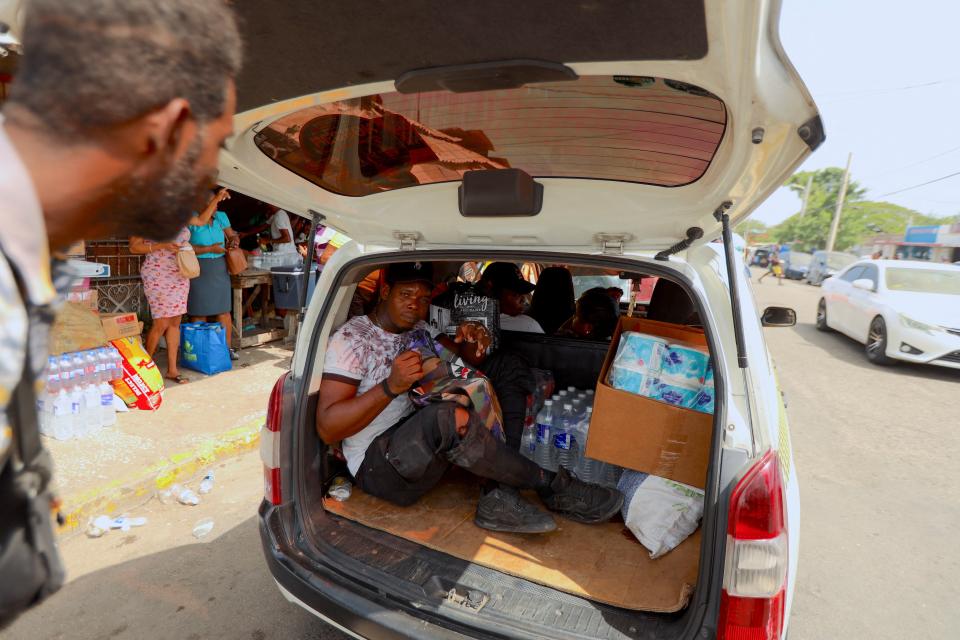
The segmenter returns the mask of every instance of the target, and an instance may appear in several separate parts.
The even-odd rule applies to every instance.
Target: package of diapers
[[[650,396],[655,382],[659,375],[664,353],[666,352],[668,342],[662,338],[641,333],[628,331],[623,333],[608,376],[608,384],[617,389],[640,395]]]
[[[697,396],[694,400],[692,408],[698,411],[711,414],[714,413],[715,401],[714,380],[712,366],[708,366],[703,383]]]

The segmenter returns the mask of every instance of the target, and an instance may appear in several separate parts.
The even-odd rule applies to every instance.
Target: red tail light
[[[788,553],[783,481],[776,452],[770,450],[739,482],[732,493],[728,523],[728,540],[725,579],[721,602],[718,636],[719,640],[775,640],[781,637],[784,620],[785,589]]]
[[[272,390],[268,403],[266,422],[266,430],[273,432],[279,432],[281,428],[282,412],[282,401],[283,389],[289,372],[286,372],[279,377]]]
[[[262,433],[260,446],[261,456],[264,466],[264,497],[273,504],[278,505],[282,503],[282,493],[279,457],[280,452],[279,447],[282,419],[282,408],[283,390],[289,372],[285,372],[278,380],[274,386],[269,399],[265,425]]]

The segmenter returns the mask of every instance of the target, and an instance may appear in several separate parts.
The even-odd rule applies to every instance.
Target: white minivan
[[[235,2],[246,26],[247,62],[238,83],[239,113],[219,166],[221,184],[336,229],[352,238],[326,264],[303,316],[292,364],[272,391],[261,447],[266,482],[259,523],[267,562],[284,596],[357,638],[784,638],[787,631],[798,561],[799,493],[784,407],[761,327],[792,325],[796,315],[781,307],[758,311],[730,234],[825,138],[817,108],[778,40],[779,0],[693,0],[441,3],[320,3],[290,0],[282,3]],[[700,529],[672,552],[654,561],[619,522],[592,527],[564,521],[556,532],[537,536],[482,532],[463,513],[464,493],[426,499],[419,511],[402,511],[355,493],[343,503],[328,496],[331,482],[344,471],[335,446],[316,434],[316,409],[327,342],[336,329],[370,302],[362,295],[376,270],[395,262],[416,260],[436,264],[435,272],[452,273],[464,262],[509,261],[531,265],[563,265],[585,278],[617,276],[627,290],[646,278],[658,278],[649,304],[622,310],[702,332],[715,374],[716,396],[703,468],[704,512]],[[594,386],[610,343],[505,331],[502,343],[553,374],[560,386]],[[648,415],[626,417],[626,429],[651,428]]]

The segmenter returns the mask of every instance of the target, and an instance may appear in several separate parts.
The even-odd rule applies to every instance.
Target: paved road
[[[61,546],[73,581],[46,603],[22,617],[0,636],[5,640],[158,640],[162,639],[197,640],[217,639],[242,640],[346,640],[346,636],[281,597],[264,563],[255,515],[262,493],[262,468],[258,453],[252,452],[217,467],[215,490],[198,506],[164,505],[152,500],[132,514],[149,518],[146,526],[124,533],[116,530],[97,540],[76,535]],[[213,516],[216,528],[206,537],[199,541],[191,534],[196,521]]]
[[[767,336],[788,399],[794,449],[802,486],[802,548],[790,640],[940,638],[957,637],[960,565],[955,537],[960,524],[960,445],[957,433],[960,410],[960,372],[911,366],[879,368],[866,362],[859,345],[839,335],[818,333],[812,325],[819,289],[789,282],[780,287],[769,279],[755,286],[761,305],[786,304],[800,312],[797,328],[767,330]],[[280,598],[263,562],[253,513],[262,490],[259,459],[251,453],[218,469],[216,491],[198,508],[149,503],[136,512],[151,519],[145,528],[93,540],[78,536],[62,545],[74,581],[47,603],[23,618],[2,637],[20,640],[109,638],[340,639],[346,637]],[[201,542],[190,536],[194,522],[208,514],[216,517],[216,530]]]
[[[781,287],[769,278],[753,286],[761,305],[782,304],[797,308],[799,324],[791,329],[768,329],[765,334],[787,396],[793,448],[801,484],[801,551],[797,591],[791,623],[791,640],[941,638],[957,638],[960,558],[955,541],[960,522],[960,418],[960,371],[910,365],[881,368],[867,362],[861,345],[839,334],[817,332],[813,323],[820,289],[788,281]]]

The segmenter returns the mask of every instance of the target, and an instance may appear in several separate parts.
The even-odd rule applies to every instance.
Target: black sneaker
[[[617,489],[588,484],[570,475],[568,471],[561,466],[549,489],[540,492],[540,497],[548,508],[574,521],[591,524],[605,522],[615,515],[622,507],[624,497]]]
[[[521,497],[516,490],[505,487],[498,487],[481,496],[477,508],[474,522],[478,527],[499,532],[522,533],[545,533],[555,530],[557,526],[552,517]]]

